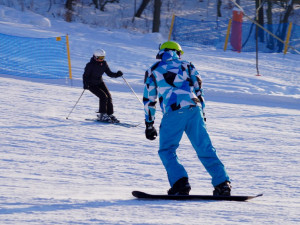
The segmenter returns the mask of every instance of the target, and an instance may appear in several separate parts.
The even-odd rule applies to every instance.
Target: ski
[[[134,124],[122,122],[116,123],[108,122],[104,121],[100,121],[100,120],[96,118],[92,119],[88,119],[88,118],[84,120],[88,121],[92,121],[100,123],[109,124],[121,126],[129,128],[134,127],[136,127],[140,124]]]
[[[253,196],[223,196],[203,195],[157,195],[149,194],[144,192],[138,191],[133,191],[132,194],[135,197],[139,199],[158,200],[192,200],[196,201],[207,200],[214,200],[233,201],[245,201],[258,197],[262,196],[264,194],[260,194]]]

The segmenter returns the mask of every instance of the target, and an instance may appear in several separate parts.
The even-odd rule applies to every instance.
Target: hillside
[[[227,169],[232,181],[234,195],[253,195],[263,192],[264,196],[248,202],[229,202],[207,201],[200,202],[180,201],[138,201],[131,195],[131,191],[140,190],[163,195],[169,188],[166,174],[157,154],[159,140],[149,141],[144,136],[144,112],[141,104],[121,78],[113,79],[105,76],[105,81],[111,91],[117,117],[122,121],[140,125],[134,128],[88,122],[85,118],[94,118],[99,100],[86,90],[68,121],[66,117],[82,93],[82,73],[94,50],[100,47],[106,50],[108,63],[113,71],[122,70],[125,78],[137,93],[138,97],[142,99],[144,71],[154,63],[159,43],[166,40],[166,35],[130,31],[93,26],[75,22],[70,23],[29,12],[21,12],[12,8],[1,6],[0,31],[13,35],[35,37],[53,37],[69,33],[74,80],[70,82],[43,79],[35,80],[1,74],[0,79],[0,163],[0,224],[28,225],[87,224],[108,224],[171,225],[226,224],[230,225],[253,224],[294,225],[299,224],[300,195],[299,191],[300,179],[299,167],[300,161],[299,147],[300,143],[300,79],[299,54],[259,54],[261,76],[256,76],[255,53],[239,53],[208,48],[196,48],[184,47],[183,59],[192,61],[202,76],[206,101],[207,127],[219,155]],[[211,194],[213,189],[210,178],[198,159],[185,134],[178,149],[178,156],[190,175],[191,194]],[[158,130],[162,115],[158,109],[155,125]]]
[[[94,27],[105,27],[111,29],[126,29],[137,32],[148,33],[152,31],[153,1],[150,2],[142,14],[141,18],[133,18],[134,13],[140,6],[142,0],[135,1],[129,0],[119,0],[119,3],[109,3],[105,5],[105,10],[101,11],[95,8],[91,1],[85,0],[75,1],[71,18],[71,22],[77,22],[90,25]],[[194,20],[205,21],[227,20],[232,17],[232,11],[234,4],[229,0],[222,0],[222,4],[220,9],[221,17],[217,17],[217,1],[207,0],[168,0],[162,1],[161,12],[161,17],[160,34],[167,36],[169,32],[171,23],[172,15]],[[65,0],[48,1],[30,0],[25,0],[21,1],[15,0],[0,0],[0,4],[9,7],[22,11],[30,11],[44,16],[50,19],[66,20]],[[253,19],[255,16],[255,1],[241,0],[240,3],[243,8],[245,13]],[[273,4],[273,23],[277,24],[283,16],[285,9],[279,4]],[[296,4],[293,12],[290,17],[289,21],[299,25],[300,17],[300,5]],[[266,10],[268,6],[264,3],[265,15],[265,20],[267,24]],[[245,17],[244,20],[249,22]]]

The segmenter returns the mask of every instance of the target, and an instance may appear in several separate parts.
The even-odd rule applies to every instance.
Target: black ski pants
[[[112,98],[110,93],[107,87],[104,82],[103,82],[98,85],[88,87],[90,91],[99,98],[99,113],[106,113],[109,115],[113,114],[114,113],[113,108]]]

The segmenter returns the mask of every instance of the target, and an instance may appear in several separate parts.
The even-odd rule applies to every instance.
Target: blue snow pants
[[[176,152],[184,131],[185,132],[197,154],[199,159],[212,178],[212,185],[215,186],[225,181],[230,181],[229,177],[222,163],[218,157],[215,149],[212,144],[208,133],[207,132],[206,128],[200,107],[193,107],[189,108],[184,108],[164,114],[161,122],[159,134],[160,134],[159,147],[158,153],[163,164],[167,172],[169,182],[172,187],[176,181],[183,177],[189,177],[185,169],[178,159]]]

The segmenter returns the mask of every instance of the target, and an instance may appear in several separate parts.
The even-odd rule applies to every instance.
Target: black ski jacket
[[[93,56],[88,64],[86,64],[85,70],[83,76],[83,83],[85,87],[94,86],[99,85],[99,84],[104,82],[102,77],[103,73],[106,73],[109,77],[113,77],[114,78],[118,77],[117,73],[112,72],[109,67],[106,61],[105,60],[100,62],[96,61]]]

